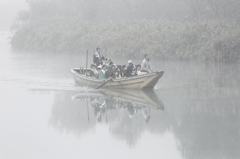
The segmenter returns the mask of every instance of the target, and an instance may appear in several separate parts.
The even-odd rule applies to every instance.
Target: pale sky
[[[16,17],[18,12],[22,10],[26,10],[28,9],[28,5],[26,1],[27,0],[0,0],[0,30],[5,30],[9,29],[13,21]]]

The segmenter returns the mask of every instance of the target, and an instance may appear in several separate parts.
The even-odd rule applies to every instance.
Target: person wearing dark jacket
[[[116,70],[117,66],[114,64],[113,63],[112,68],[108,69],[105,74],[106,79],[111,78],[111,77],[116,78]]]
[[[115,80],[117,77],[117,68],[116,64],[113,64],[112,66],[111,77],[113,77]]]
[[[105,67],[108,69],[112,69],[113,63],[111,60],[108,65]]]
[[[96,66],[103,65],[103,60],[105,60],[105,58],[100,52],[100,48],[98,48],[97,47],[96,52],[93,56],[93,62]]]
[[[118,65],[116,70],[115,73],[115,78],[117,79],[118,78],[122,78],[121,73],[121,65]]]
[[[130,59],[128,62],[129,66],[127,68],[126,73],[126,77],[129,77],[137,75],[136,74],[136,67]]]
[[[126,72],[127,68],[125,64],[124,66],[123,64],[121,72],[121,76],[122,78],[126,77]]]
[[[108,79],[112,76],[112,68],[108,68],[106,72],[105,73],[105,78]]]

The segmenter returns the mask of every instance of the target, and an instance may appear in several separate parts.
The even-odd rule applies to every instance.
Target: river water
[[[55,158],[62,159],[89,158],[108,159],[119,158],[139,159],[154,158],[175,159],[201,159],[205,158],[212,159],[240,159],[240,77],[239,72],[240,66],[236,64],[205,64],[194,62],[160,61],[152,60],[151,67],[166,71],[153,91],[123,91],[119,92],[103,90],[99,91],[86,87],[75,86],[70,70],[73,67],[85,66],[85,55],[66,55],[39,53],[13,53],[8,43],[8,33],[2,31],[0,40],[1,45],[0,66],[0,158],[7,159],[51,159]],[[113,61],[118,63],[127,61],[127,59],[119,59],[112,57]],[[138,64],[140,60],[132,60]]]

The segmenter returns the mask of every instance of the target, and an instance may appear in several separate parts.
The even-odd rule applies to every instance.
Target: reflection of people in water
[[[98,121],[101,122],[101,118],[102,114],[101,109],[99,106],[95,106],[94,109],[94,114],[97,118]]]
[[[133,116],[136,112],[137,114],[137,105],[134,103],[132,103],[128,102],[126,106],[127,109],[129,113],[129,118],[133,118]]]
[[[115,103],[114,100],[110,99],[107,99],[106,102],[107,108],[110,109],[115,109],[115,105],[114,107]]]
[[[118,101],[117,104],[118,104],[118,108],[122,108],[122,101]]]
[[[92,100],[91,103],[94,108],[94,114],[99,122],[101,122],[102,115],[106,114],[105,113],[105,103],[106,105],[105,98],[103,97],[96,97],[92,99],[90,100]]]
[[[147,107],[143,105],[138,105],[135,103],[128,102],[124,101],[110,99],[106,99],[103,97],[93,97],[95,98],[91,98],[91,103],[93,108],[94,106],[94,114],[99,122],[101,122],[102,118],[102,115],[104,115],[106,111],[106,109],[114,109],[118,108],[120,109],[122,108],[127,110],[129,114],[129,118],[133,118],[134,114],[136,114],[138,110],[138,109],[142,109],[142,114],[146,122],[149,123],[150,119],[151,109],[151,107]]]
[[[149,123],[150,119],[151,107],[143,107],[142,110],[143,117],[144,117],[146,122]]]

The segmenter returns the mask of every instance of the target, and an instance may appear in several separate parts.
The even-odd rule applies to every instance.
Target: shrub
[[[240,59],[239,53],[240,47],[240,28],[238,24],[222,20],[208,21],[179,21],[157,20],[140,20],[132,21],[112,22],[114,21],[100,23],[74,20],[59,20],[42,20],[36,20],[29,23],[17,30],[11,41],[12,48],[19,50],[32,52],[36,51],[41,52],[72,53],[76,53],[85,52],[87,49],[93,52],[96,47],[101,47],[103,51],[109,55],[113,55],[125,57],[131,56],[134,57],[138,57],[147,53],[156,58],[161,59],[174,59],[189,60],[210,61],[217,60],[219,53],[223,55],[223,60],[228,61],[236,61]],[[216,47],[220,40],[221,42],[221,47]]]

